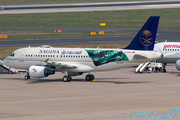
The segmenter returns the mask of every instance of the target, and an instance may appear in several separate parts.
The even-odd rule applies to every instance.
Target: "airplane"
[[[166,72],[166,68],[165,68],[168,62],[169,63],[175,63],[176,69],[180,71],[180,54],[179,56],[180,52],[180,42],[170,42],[164,41],[166,42],[157,43],[155,44],[154,49],[155,52],[159,52],[163,54],[163,57],[159,59],[156,60],[156,62],[158,62],[162,63],[163,67],[162,72]]]
[[[69,82],[72,80],[72,76],[76,76],[81,75],[84,73],[88,73],[85,78],[87,81],[91,81],[95,79],[94,75],[90,72],[99,71],[105,71],[118,69],[123,68],[131,67],[139,64],[143,62],[152,61],[161,58],[163,54],[153,51],[158,27],[159,20],[160,16],[151,16],[146,22],[140,30],[132,41],[126,48],[121,49],[117,49],[83,48],[53,48],[48,45],[44,45],[37,47],[33,47],[21,48],[14,51],[11,55],[4,59],[4,63],[8,66],[20,69],[27,69],[27,75],[23,78],[26,80],[30,79],[30,77],[37,78],[42,78],[51,75],[55,74],[55,72],[61,72],[66,76],[62,77],[64,82]]]

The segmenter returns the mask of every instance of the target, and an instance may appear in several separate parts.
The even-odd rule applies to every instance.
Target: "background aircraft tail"
[[[149,18],[141,29],[129,45],[125,48],[123,49],[138,50],[144,50],[153,51],[154,47],[154,45],[156,38],[157,31],[158,27],[159,19],[161,17],[157,16],[153,16],[149,17]]]

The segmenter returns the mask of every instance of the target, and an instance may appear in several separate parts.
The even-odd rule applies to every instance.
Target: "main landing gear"
[[[30,80],[30,77],[28,71],[27,74],[24,78],[24,80]]]
[[[94,75],[90,74],[88,74],[88,76],[87,74],[85,78],[86,80],[87,81],[91,81],[95,79]],[[72,78],[71,76],[64,76],[63,79],[64,82],[71,82]]]
[[[64,82],[70,82],[72,79],[72,77],[70,76],[64,76],[63,79]]]
[[[87,81],[91,81],[95,79],[94,75],[90,74],[88,74],[88,76],[87,74],[85,78],[86,80]]]

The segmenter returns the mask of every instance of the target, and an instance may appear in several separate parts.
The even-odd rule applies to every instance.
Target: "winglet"
[[[49,58],[43,61],[46,62],[44,63],[48,64]]]

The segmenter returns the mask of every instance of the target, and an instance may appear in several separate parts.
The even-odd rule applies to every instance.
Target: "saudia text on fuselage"
[[[82,53],[82,51],[69,51],[65,50],[61,51],[56,49],[50,50],[51,49],[46,50],[43,49],[39,50],[39,54],[44,54],[42,53],[51,54],[71,54],[69,55],[74,54],[78,54],[78,55]]]

